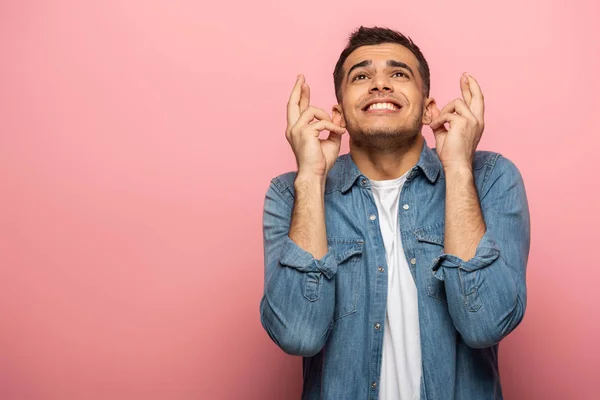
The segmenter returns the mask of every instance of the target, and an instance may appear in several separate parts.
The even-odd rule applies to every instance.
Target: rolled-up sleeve
[[[465,261],[458,257],[443,252],[434,261],[432,268],[435,277],[441,280],[444,280],[444,268],[461,268],[466,271],[475,271],[479,269],[487,267],[493,263],[500,256],[500,251],[493,237],[493,233],[487,228],[485,233],[477,247],[475,256],[472,259]]]
[[[337,264],[331,247],[329,247],[326,255],[319,260],[315,259],[312,254],[302,249],[292,240],[286,235],[283,246],[281,255],[280,264],[283,266],[291,267],[303,272],[322,272],[329,280],[333,277],[337,271]]]

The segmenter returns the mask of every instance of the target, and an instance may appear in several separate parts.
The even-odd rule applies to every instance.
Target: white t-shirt
[[[420,399],[421,358],[420,337],[418,313],[417,290],[404,253],[398,221],[398,213],[400,194],[408,173],[398,179],[381,181],[371,181],[373,195],[378,209],[380,229],[384,243],[388,268],[388,291],[386,315],[384,330],[383,350],[380,383],[379,400],[416,400]]]

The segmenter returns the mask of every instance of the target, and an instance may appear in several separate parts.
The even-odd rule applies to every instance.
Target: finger
[[[300,101],[302,84],[304,83],[304,79],[303,75],[299,75],[292,91],[287,105],[287,118],[288,126],[291,126],[295,124],[301,114],[299,106]]]
[[[438,130],[442,129],[443,131],[447,131],[447,130],[444,125],[446,123],[451,123],[455,121],[461,117],[456,114],[452,113],[442,113],[430,124],[430,128],[434,131],[434,135]]]
[[[434,105],[431,112],[431,122],[435,121],[436,119],[440,114],[441,113],[437,106],[438,105]]]
[[[470,89],[472,96],[470,107],[474,115],[479,121],[479,122],[483,122],[485,107],[484,101],[484,97],[480,86],[473,76],[467,74]]]
[[[461,116],[474,119],[475,118],[469,107],[468,107],[463,99],[456,99],[444,106],[440,112],[440,114],[455,113]]]
[[[460,80],[460,86],[463,98],[468,107],[469,105],[470,107],[472,99],[472,95],[467,74],[463,73]]]
[[[441,133],[447,132],[447,130],[443,122],[437,122],[438,119],[441,113],[437,106],[438,105],[435,105],[432,110],[431,121],[429,125],[432,130],[434,134],[434,136],[436,136]]]
[[[335,133],[341,135],[345,133],[346,129],[339,126],[330,121],[328,121],[322,120],[309,125],[313,129],[317,137],[319,133],[320,132],[324,130],[328,130],[333,133]]]
[[[312,119],[331,121],[330,116],[323,110],[313,106],[309,106],[301,115],[297,122],[297,125],[304,124],[308,124],[314,120]]]
[[[437,141],[438,136],[442,134],[446,134],[449,132],[448,131],[445,126],[444,123],[442,123],[438,125],[431,124],[430,127],[431,128],[435,138]]]
[[[341,133],[330,131],[330,132],[326,140],[334,143],[338,146],[342,145],[341,144],[343,133]]]
[[[303,113],[308,107],[310,103],[310,89],[308,85],[309,84],[303,83],[302,86],[300,101],[300,113]]]

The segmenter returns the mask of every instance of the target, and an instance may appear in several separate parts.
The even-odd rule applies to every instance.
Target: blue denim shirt
[[[399,224],[405,255],[417,288],[422,361],[421,400],[478,400],[502,398],[498,367],[498,343],[521,322],[526,308],[526,266],[530,243],[529,211],[523,181],[519,172],[512,162],[496,153],[479,151],[475,155],[473,169],[477,191],[486,225],[486,231],[472,259],[466,261],[444,252],[445,175],[436,152],[425,144],[418,163],[410,172],[400,195]],[[378,399],[387,293],[387,273],[386,256],[369,179],[362,173],[347,153],[339,157],[327,178],[324,197],[328,246],[327,254],[318,260],[295,244],[288,236],[294,199],[294,173],[283,174],[272,180],[265,199],[263,224],[265,265],[265,285],[260,307],[262,325],[273,341],[288,354],[303,356],[303,399]]]

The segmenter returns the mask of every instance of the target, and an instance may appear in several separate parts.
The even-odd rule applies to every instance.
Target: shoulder
[[[275,177],[271,180],[271,184],[277,189],[282,192],[291,189],[293,190],[293,184],[296,177],[297,173],[296,171],[290,171],[281,174]]]
[[[518,175],[519,171],[515,164],[509,159],[501,154],[496,152],[486,151],[476,151],[473,162],[473,169],[476,174],[484,173],[487,180],[494,175],[509,173]]]
[[[479,194],[481,198],[485,197],[494,187],[501,191],[505,191],[515,188],[523,188],[524,184],[522,176],[518,168],[512,160],[499,153],[487,151],[477,151],[474,158],[473,171]],[[497,191],[494,188],[492,191]]]

